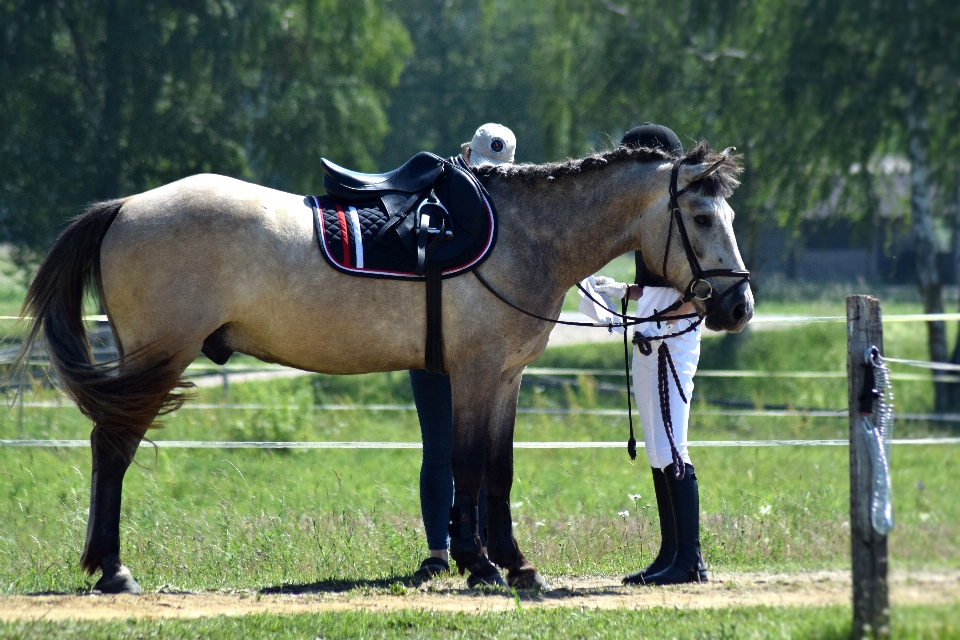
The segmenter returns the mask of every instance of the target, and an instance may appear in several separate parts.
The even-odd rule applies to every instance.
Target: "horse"
[[[61,233],[42,263],[28,291],[21,314],[31,324],[19,356],[23,363],[41,334],[63,389],[93,423],[91,435],[92,473],[87,535],[79,564],[91,575],[102,573],[93,589],[107,593],[140,593],[140,586],[121,560],[119,527],[122,481],[138,447],[158,416],[177,409],[186,401],[184,371],[202,352],[226,357],[237,351],[270,362],[324,374],[353,374],[423,368],[425,352],[425,288],[421,282],[354,277],[330,268],[317,250],[310,199],[218,175],[201,174],[125,198],[93,204]],[[620,147],[557,163],[471,168],[499,210],[498,244],[477,271],[446,279],[442,301],[443,363],[449,374],[453,399],[455,504],[460,527],[451,538],[451,555],[470,584],[504,584],[496,565],[506,571],[509,586],[532,589],[546,584],[536,568],[523,554],[513,535],[510,510],[514,424],[522,371],[542,354],[568,289],[618,256],[638,248],[677,290],[694,290],[694,280],[721,296],[692,296],[709,329],[739,332],[753,315],[753,299],[743,269],[732,225],[734,214],[726,200],[738,184],[739,157],[701,143],[680,159],[656,149]],[[81,316],[86,295],[98,295],[120,354],[114,362],[94,363]],[[481,553],[477,522],[477,496],[485,479],[488,493],[488,557]],[[675,217],[683,232],[672,232]]]

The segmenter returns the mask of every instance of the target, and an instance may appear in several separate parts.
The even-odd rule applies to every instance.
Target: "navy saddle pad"
[[[418,210],[415,205],[407,206],[401,222],[381,233],[391,220],[391,215],[383,200],[384,193],[372,192],[368,194],[354,194],[311,196],[307,198],[313,209],[316,236],[322,254],[331,266],[341,272],[360,276],[425,281],[423,270],[417,274],[418,252],[417,220]],[[426,266],[439,271],[442,278],[451,277],[478,266],[489,254],[496,241],[496,211],[481,187],[470,191],[479,198],[475,200],[462,198],[466,177],[448,169],[446,173],[452,178],[441,177],[419,196],[421,200],[431,195],[444,204],[449,213],[446,241],[439,243],[429,256]]]

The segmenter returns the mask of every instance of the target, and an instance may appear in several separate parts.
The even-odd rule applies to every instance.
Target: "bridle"
[[[682,301],[686,302],[695,299],[705,302],[710,300],[715,304],[731,292],[750,279],[750,272],[743,269],[718,269],[704,270],[699,263],[688,236],[682,216],[678,198],[689,190],[693,183],[678,192],[677,185],[679,170],[685,159],[681,158],[674,162],[672,169],[669,189],[670,199],[670,217],[667,240],[664,251],[662,272],[665,276],[675,220],[692,274],[692,280],[683,292]],[[739,281],[729,287],[715,299],[713,285],[706,279],[712,277],[740,277]]]
[[[681,335],[694,329],[704,318],[706,314],[695,313],[671,315],[685,303],[694,299],[715,304],[750,279],[750,272],[743,269],[702,269],[691,244],[683,221],[678,198],[689,190],[693,183],[682,190],[677,191],[678,170],[685,159],[681,158],[675,161],[672,168],[669,190],[670,198],[670,219],[663,261],[663,271],[665,275],[672,238],[672,232],[675,219],[692,275],[692,279],[680,299],[666,308],[655,312],[653,316],[643,318],[616,312],[597,300],[579,284],[577,286],[591,301],[603,307],[621,321],[613,325],[627,327],[649,322],[674,321],[681,319],[698,318],[697,323],[691,323],[687,329],[676,333],[658,337],[658,340]],[[603,324],[560,320],[555,318],[549,318],[530,312],[504,297],[474,268],[472,271],[480,283],[498,299],[512,308],[526,315],[549,323],[576,326],[611,326]],[[741,279],[714,298],[714,288],[706,277],[738,277]],[[707,286],[705,294],[697,291],[700,284]]]

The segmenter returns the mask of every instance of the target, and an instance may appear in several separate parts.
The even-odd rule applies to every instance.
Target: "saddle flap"
[[[485,232],[486,213],[483,198],[471,178],[458,169],[444,173],[434,188],[434,192],[440,201],[449,212],[447,226],[452,232],[452,237],[441,243],[431,255],[432,260],[446,260],[462,253],[473,244],[479,235]],[[418,232],[420,225],[420,215],[409,215],[398,225],[397,231],[405,247],[415,256],[418,251]],[[431,222],[432,227],[439,228],[439,223]]]

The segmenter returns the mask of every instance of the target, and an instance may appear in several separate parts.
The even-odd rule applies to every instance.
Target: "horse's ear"
[[[712,174],[728,161],[728,156],[732,155],[736,149],[735,147],[728,147],[721,153],[724,157],[714,163],[704,163],[693,165],[681,165],[678,177],[678,187],[683,188],[704,179]]]

